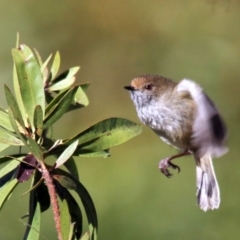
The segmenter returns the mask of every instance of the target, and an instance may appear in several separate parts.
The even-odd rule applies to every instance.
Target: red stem
[[[52,177],[50,175],[48,170],[44,164],[40,164],[42,165],[42,176],[45,180],[45,182],[47,186],[49,192],[50,198],[51,203],[54,217],[55,225],[55,227],[57,231],[58,236],[58,240],[62,240],[61,228],[60,217],[60,211],[56,193],[55,186],[54,186]]]

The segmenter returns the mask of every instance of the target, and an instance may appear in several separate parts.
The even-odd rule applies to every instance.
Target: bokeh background
[[[213,99],[223,115],[229,130],[229,153],[219,159],[214,160],[215,169],[220,185],[222,202],[219,210],[212,211],[205,213],[196,207],[195,192],[195,166],[192,156],[176,160],[182,170],[180,174],[174,173],[173,178],[167,179],[158,171],[158,163],[160,159],[175,153],[176,150],[164,144],[147,127],[143,126],[143,133],[125,144],[112,149],[110,158],[77,158],[81,180],[92,196],[97,209],[99,220],[99,239],[109,240],[144,239],[188,239],[203,240],[216,239],[220,240],[231,239],[239,239],[240,233],[240,158],[239,127],[240,105],[240,2],[236,0],[206,0],[202,1],[180,0],[125,0],[121,1],[101,0],[78,1],[48,0],[35,1],[1,0],[0,5],[0,85],[0,98],[2,106],[6,106],[3,93],[3,84],[12,85],[12,61],[10,49],[15,46],[16,34],[19,30],[21,42],[38,49],[44,59],[59,49],[62,59],[61,70],[78,65],[82,66],[78,76],[78,82],[92,82],[87,92],[90,100],[89,107],[67,115],[55,125],[54,131],[56,138],[68,137],[100,120],[114,116],[127,118],[139,122],[133,105],[127,92],[123,89],[123,85],[128,85],[131,79],[139,75],[147,73],[159,74],[178,81],[184,78],[190,78],[198,82]],[[21,184],[0,213],[0,239],[9,240],[21,239],[25,228],[18,218],[27,212],[27,197],[19,197],[28,188],[28,184]],[[49,239],[56,239],[51,210],[43,214],[42,233]]]

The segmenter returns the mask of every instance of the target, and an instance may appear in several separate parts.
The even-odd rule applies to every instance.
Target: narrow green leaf
[[[17,160],[20,164],[20,161],[24,158],[22,157],[26,155],[24,154],[14,154],[16,155],[8,156],[0,156],[0,164],[10,161],[15,159],[19,159],[19,161]]]
[[[21,95],[27,115],[28,115],[31,126],[33,127],[33,121],[35,106],[40,105],[43,110],[43,114],[44,116],[45,102],[45,97],[42,76],[39,65],[32,51],[25,45],[21,45],[21,50],[15,49],[11,50],[16,67]]]
[[[0,129],[0,144],[11,145],[19,146],[23,145],[23,142],[19,139],[18,139],[14,133],[2,128],[1,126]]]
[[[37,189],[32,190],[30,193],[29,201],[28,220],[27,226],[24,235],[23,240],[28,240],[32,239],[35,240],[39,239],[40,225],[40,214],[41,206],[39,201],[38,200],[39,196],[37,193]],[[41,174],[37,172],[36,173],[32,179],[31,184],[31,188],[33,188],[39,181],[41,177],[40,176]]]
[[[17,168],[17,167],[20,163],[20,162],[16,160],[12,160],[12,161],[5,165],[0,171],[0,179],[8,173],[12,171],[12,170]],[[23,159],[21,158],[23,157],[19,158],[19,160]]]
[[[97,240],[97,229],[91,224],[89,224],[90,239],[93,240]]]
[[[9,147],[10,147],[10,145],[2,144],[0,144],[0,152],[4,150]]]
[[[38,240],[39,238],[40,232],[40,228],[41,216],[40,205],[38,201],[36,204],[35,212],[34,210],[32,221],[31,227],[30,229],[27,237],[26,240]]]
[[[44,113],[46,113],[45,118],[46,118],[51,114],[61,101],[63,101],[64,97],[68,94],[69,91],[70,93],[70,90],[66,90],[62,92],[61,92],[56,96],[53,98],[52,97],[52,101],[48,104],[46,108],[46,112]]]
[[[90,85],[90,83],[84,83],[79,85],[81,86],[81,87],[83,91],[86,91]]]
[[[43,78],[43,82],[44,86],[48,85],[48,83],[50,80],[49,71],[47,66],[52,56],[52,53],[44,63],[42,63],[41,67],[41,71]]]
[[[78,203],[75,199],[66,188],[61,185],[58,181],[54,181],[54,185],[55,183],[57,193],[61,200],[65,199],[67,202],[68,206],[68,210],[71,217],[71,222],[74,229],[73,228],[73,233],[71,233],[71,237],[74,233],[74,239],[79,239],[82,233],[82,226],[83,222],[82,215],[80,207]],[[73,225],[74,223],[74,227]]]
[[[51,151],[51,150],[56,148],[57,147],[62,146],[62,139],[55,140],[55,141],[48,139],[49,141],[49,146],[51,146],[48,150],[48,152]],[[61,152],[64,151],[65,147],[63,150],[63,147]]]
[[[58,76],[57,78],[53,79],[54,84],[55,83],[65,79],[70,79],[74,76],[75,76],[78,71],[79,71],[80,67],[73,67],[69,69]]]
[[[34,55],[33,51],[27,46],[25,45],[21,45],[21,51],[23,52],[25,59],[25,71],[28,76],[29,76],[30,82],[30,86],[32,86],[32,91],[35,97],[36,104],[41,106],[43,111],[43,116],[45,112],[45,95],[43,83],[43,78],[41,73],[40,66],[37,59]]]
[[[52,54],[50,54],[50,55],[46,60],[41,66],[41,72],[44,73],[45,69],[46,69],[49,62],[51,60]]]
[[[77,139],[79,140],[79,145],[78,149],[87,150],[94,152],[98,152],[113,147],[122,143],[128,140],[141,133],[141,126],[133,122],[126,119],[118,118],[111,118],[102,121],[96,124],[82,132],[71,139],[64,142],[64,144],[70,144]]]
[[[16,48],[19,48],[19,38],[20,40],[19,32],[17,32],[16,44]]]
[[[17,184],[18,182],[16,178],[12,180],[3,186],[0,190],[0,211],[3,206],[5,202],[8,198],[8,197],[11,193]]]
[[[41,150],[35,140],[29,137],[28,140],[30,149],[31,149],[32,154],[36,157],[38,161],[43,161],[43,156]]]
[[[51,176],[56,180],[64,187],[70,190],[76,190],[76,185],[74,181],[70,178],[64,175],[59,175],[55,174]]]
[[[8,114],[5,110],[0,107],[0,126],[1,126],[8,130],[13,132],[14,130],[12,127],[12,126],[10,122]]]
[[[38,61],[39,66],[41,67],[43,63],[42,62],[41,56],[40,55],[38,51],[36,51],[38,50],[34,48],[34,50],[36,57]]]
[[[65,162],[64,165],[71,174],[71,175],[77,179],[78,180],[79,180],[79,176],[77,166],[73,157],[71,157],[68,159],[69,160]]]
[[[89,102],[89,101],[85,92],[82,87],[83,86],[79,86],[77,91],[75,95],[74,102],[74,104],[76,104],[84,106],[88,106]]]
[[[14,130],[10,122],[9,117],[7,112],[1,108],[0,109],[0,141],[1,147],[0,145],[0,150],[4,149],[8,147],[8,145],[23,145],[22,141],[18,139],[16,133],[15,135]]]
[[[60,210],[61,214],[60,215],[61,227],[62,239],[64,240],[68,240],[70,229],[71,222],[68,206],[67,201],[65,199],[61,202],[60,206]]]
[[[21,113],[19,109],[18,103],[17,103],[15,98],[9,88],[5,85],[4,86],[5,96],[9,107],[12,109],[13,113],[13,114],[15,118],[19,123],[22,127],[23,128],[25,128],[24,121],[23,121]]]
[[[53,178],[57,180],[63,187],[70,189],[74,189],[81,199],[88,219],[89,224],[92,224],[93,227],[97,229],[98,223],[97,216],[94,204],[88,192],[84,186],[77,180],[73,177],[68,172],[64,171],[61,169],[54,169],[52,172],[52,174]]]
[[[54,79],[56,76],[59,70],[60,64],[60,55],[58,51],[57,51],[53,60],[52,66],[51,69],[51,79]]]
[[[85,157],[101,157],[106,158],[110,156],[110,154],[108,150],[106,150],[95,152],[87,152],[81,149],[81,147],[79,147],[79,150],[77,149],[74,154],[74,156]]]
[[[36,130],[37,135],[40,136],[42,135],[43,127],[43,113],[42,109],[40,105],[37,105],[34,112],[34,126]]]
[[[68,240],[72,240],[76,239],[77,240],[77,238],[75,237],[73,238],[74,231],[74,227],[75,223],[72,223],[70,226],[69,237],[68,235]]]
[[[85,232],[83,236],[82,236],[80,240],[90,240],[90,232],[88,231],[86,232]]]
[[[21,94],[20,89],[20,87],[17,74],[16,65],[14,62],[13,69],[13,82],[14,90],[16,98],[17,103],[19,107],[19,109],[21,113],[22,118],[25,126],[28,126],[27,117],[26,111],[23,103]]]
[[[57,91],[66,89],[72,86],[75,82],[75,77],[71,77],[73,78],[68,78],[58,82],[54,84],[48,88],[48,91],[52,92],[53,91]]]
[[[87,106],[89,102],[87,97],[85,93],[85,96],[82,96],[81,91],[82,89],[85,92],[87,88],[88,88],[90,84],[89,83],[85,83],[83,84],[78,85],[78,89],[81,88],[78,93],[78,91],[77,91],[73,100],[68,110],[66,111],[76,110],[74,109],[79,109],[79,108]],[[45,92],[46,94],[46,100],[48,104],[53,100],[53,97],[50,92]],[[65,91],[67,91],[66,89]]]
[[[79,204],[77,202],[69,192],[66,188],[65,195],[65,197],[67,201],[70,215],[71,217],[71,222],[74,223],[74,230],[73,232],[77,238],[78,240],[81,235],[82,231],[82,225],[83,223],[81,210]]]
[[[49,104],[46,109],[46,117],[44,121],[44,129],[45,129],[50,126],[60,118],[67,110],[71,104],[72,101],[77,90],[77,87],[74,87],[69,90],[62,93],[61,93],[52,100]]]
[[[57,168],[64,164],[73,154],[75,151],[78,145],[78,140],[74,142],[65,149],[64,151],[59,157],[56,161],[55,169],[56,168]]]
[[[14,117],[13,112],[11,108],[10,107],[8,111],[9,117],[9,119],[12,126],[17,135],[21,140],[24,144],[26,146],[28,146],[28,144],[26,140],[27,139],[26,136],[21,133],[20,132],[20,131]]]

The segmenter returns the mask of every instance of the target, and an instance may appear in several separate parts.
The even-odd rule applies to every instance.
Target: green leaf
[[[84,106],[88,106],[89,102],[87,95],[86,95],[84,90],[83,89],[81,85],[79,86],[74,98],[74,103],[72,104]]]
[[[90,238],[90,239],[97,240],[97,229],[91,224],[89,224]]]
[[[67,110],[67,112],[78,109],[83,107],[88,106],[89,102],[89,101],[86,94],[85,95],[85,91],[89,85],[90,84],[79,84],[81,85],[75,86],[78,88],[72,101],[71,104]],[[46,98],[48,103],[54,100],[53,99],[53,98],[49,92],[46,92]],[[66,89],[65,91],[67,91]]]
[[[52,53],[47,59],[41,66],[41,71],[43,78],[43,82],[44,86],[47,85],[50,80],[49,75],[49,71],[47,67],[48,64],[52,56]]]
[[[59,175],[55,174],[51,176],[56,180],[64,187],[71,190],[76,190],[76,185],[74,181],[70,178],[64,175]]]
[[[57,168],[64,164],[73,154],[75,151],[78,145],[78,140],[74,142],[65,149],[64,151],[59,157],[56,161],[55,168]]]
[[[69,69],[58,76],[57,78],[53,79],[54,84],[55,83],[65,79],[70,79],[79,71],[80,67],[73,67]]]
[[[12,160],[12,157],[11,159],[12,161],[4,166],[0,171],[0,179],[7,174],[18,167],[16,166],[19,166],[20,162],[16,160]],[[21,160],[24,158],[20,157],[19,160]],[[2,160],[2,158],[6,158],[5,157],[1,157],[1,159]],[[2,163],[2,161],[0,162]]]
[[[28,218],[28,223],[25,231],[23,240],[31,240],[31,239],[35,240],[39,239],[40,227],[41,211],[41,203],[38,201],[40,196],[38,195],[37,190],[38,188],[31,191],[30,190],[29,204],[29,208],[28,213],[29,211]],[[37,172],[32,180],[31,185],[31,189],[39,182],[41,174]]]
[[[85,232],[83,236],[82,236],[80,240],[90,240],[90,232],[88,231],[86,232]]]
[[[84,153],[84,151],[80,148],[82,147],[79,147],[79,151],[78,153],[78,148],[74,154],[75,157],[76,155],[80,157],[101,157],[106,158],[110,156],[110,154],[108,150],[106,150],[95,152],[88,152]]]
[[[90,83],[83,83],[85,84],[80,84],[81,87],[83,91],[86,91],[90,85]]]
[[[0,152],[4,150],[9,147],[10,147],[10,145],[2,144],[0,144]]]
[[[82,222],[83,222],[81,210],[79,205],[75,199],[66,188],[61,185],[58,181],[54,181],[54,185],[55,183],[57,193],[61,200],[65,199],[67,202],[68,206],[68,210],[71,217],[71,223],[74,224],[74,230],[73,232],[77,240],[78,239],[79,239],[81,235],[82,231]],[[72,233],[71,236],[73,235]]]
[[[46,69],[49,62],[51,60],[52,54],[50,54],[50,55],[46,60],[41,66],[41,70],[42,74],[44,73],[45,69]]]
[[[52,172],[52,174],[53,178],[57,180],[62,186],[68,189],[74,189],[81,199],[83,205],[88,219],[89,224],[93,224],[91,225],[95,228],[93,229],[97,229],[98,223],[97,216],[93,201],[92,200],[88,192],[82,184],[68,173],[69,172],[64,171],[61,169],[54,169]],[[95,236],[96,236],[96,232],[94,231],[95,232]]]
[[[77,238],[74,237],[73,239],[74,231],[74,227],[75,223],[72,223],[70,226],[69,237],[68,235],[68,240],[75,240],[76,239],[77,240]]]
[[[35,140],[29,137],[28,139],[29,145],[30,148],[32,153],[38,161],[43,161],[43,156],[41,150]]]
[[[64,240],[68,240],[70,229],[71,222],[68,206],[67,201],[65,199],[61,202],[60,207],[60,211],[61,215],[60,213],[61,231],[62,239]]]
[[[24,154],[14,154],[16,155],[8,156],[0,156],[0,164],[10,161],[15,159],[19,159],[19,161],[18,162],[22,160],[24,158],[22,157],[26,155]]]
[[[19,48],[19,38],[20,40],[19,32],[17,32],[16,44],[16,48]]]
[[[8,114],[5,110],[0,107],[0,126],[1,126],[8,130],[13,132],[14,130],[12,127],[12,126],[10,122]]]
[[[71,175],[77,179],[78,180],[79,180],[79,176],[77,166],[73,157],[71,157],[68,159],[69,160],[65,162],[64,165],[71,174]]]
[[[12,109],[13,113],[13,114],[15,118],[22,127],[23,129],[25,128],[24,121],[23,121],[21,113],[19,109],[18,103],[17,103],[15,98],[9,88],[5,85],[4,86],[5,96],[9,107]]]
[[[33,128],[33,121],[35,106],[40,105],[43,110],[43,114],[44,116],[45,102],[45,97],[42,76],[39,65],[32,51],[25,45],[21,45],[21,50],[15,49],[11,50],[16,67],[21,95],[26,112],[29,118],[30,123]]]
[[[13,132],[14,130],[10,122],[9,117],[7,112],[1,108],[0,109],[0,151],[6,148],[10,145],[23,145],[22,141],[18,139],[15,133]]]
[[[74,100],[70,106],[68,110],[68,112],[73,110],[80,109],[80,108],[85,107],[89,105],[89,101],[87,95],[86,96],[85,89],[90,85],[88,84],[83,84],[79,85],[79,86],[78,90],[75,95]]]
[[[38,201],[36,204],[35,212],[34,210],[31,226],[31,228],[30,229],[27,237],[26,240],[38,240],[39,238],[40,232],[40,228],[41,216],[40,205]]]
[[[68,78],[58,82],[54,84],[48,88],[48,91],[52,92],[53,91],[57,91],[66,89],[70,87],[74,84],[75,80],[75,77],[71,77],[73,78]]]
[[[3,206],[8,197],[11,193],[17,184],[18,182],[16,178],[12,180],[4,185],[0,190],[0,211]]]
[[[58,72],[60,65],[60,55],[58,51],[57,51],[53,60],[52,66],[51,69],[51,79],[54,79],[56,76]]]
[[[129,120],[120,118],[111,118],[102,121],[96,124],[77,135],[71,139],[65,140],[64,144],[70,144],[74,141],[78,139],[80,144],[77,151],[79,154],[79,149],[84,150],[88,150],[94,152],[98,152],[113,147],[122,143],[132,138],[141,133],[141,126]]]
[[[42,135],[43,127],[43,113],[42,109],[40,105],[37,105],[34,112],[34,126],[36,130],[37,135],[40,136]]]
[[[20,88],[17,72],[16,68],[16,64],[14,62],[13,71],[13,82],[14,90],[16,98],[17,103],[23,120],[25,126],[28,126],[27,116],[25,108],[23,102],[20,90]]]
[[[72,101],[77,90],[77,87],[76,87],[71,88],[71,89],[58,94],[48,105],[46,109],[46,117],[44,120],[44,129],[45,129],[50,126],[60,118],[67,110],[71,104]]]
[[[21,133],[20,132],[20,131],[15,120],[12,109],[10,107],[8,111],[9,117],[9,119],[12,126],[18,137],[21,139],[25,146],[28,146],[28,144],[26,140],[27,140],[26,136]]]
[[[11,145],[19,146],[24,144],[23,143],[20,139],[18,139],[14,133],[9,131],[5,129],[0,127],[0,144]]]
[[[43,63],[42,62],[41,56],[40,55],[38,51],[34,48],[34,50],[39,66],[41,67]]]

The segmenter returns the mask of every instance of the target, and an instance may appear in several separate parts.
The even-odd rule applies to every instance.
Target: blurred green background
[[[220,186],[222,202],[219,210],[211,211],[205,213],[196,206],[195,193],[195,165],[192,156],[176,160],[182,170],[180,174],[174,173],[173,178],[168,179],[161,174],[158,169],[159,160],[177,151],[163,143],[145,125],[141,135],[122,145],[111,150],[112,156],[106,159],[96,158],[77,158],[80,177],[92,196],[97,209],[99,220],[99,239],[123,240],[130,239],[181,239],[210,240],[239,239],[240,233],[240,180],[239,175],[240,160],[239,134],[240,102],[240,2],[232,0],[177,1],[169,0],[136,0],[114,1],[107,0],[89,1],[73,1],[51,0],[32,1],[0,0],[0,37],[1,41],[0,50],[0,98],[2,106],[6,106],[3,93],[3,84],[12,85],[12,62],[10,50],[15,44],[16,34],[19,30],[21,42],[38,49],[44,59],[59,49],[62,59],[61,70],[77,65],[82,66],[78,78],[78,82],[92,82],[87,92],[90,100],[89,107],[67,115],[55,125],[55,137],[60,138],[70,136],[100,120],[110,117],[123,117],[139,122],[133,105],[127,92],[123,89],[123,85],[128,85],[131,79],[139,75],[147,73],[159,74],[178,81],[184,78],[190,78],[198,82],[212,98],[220,110],[229,128],[229,136],[228,145],[231,151],[223,157],[214,161],[215,169]],[[0,216],[0,239],[9,240],[21,239],[24,231],[24,226],[18,219],[27,212],[27,197],[20,198],[21,194],[28,189],[28,184],[21,184],[2,210]],[[56,239],[52,218],[52,212],[43,213],[42,232],[49,239]]]

